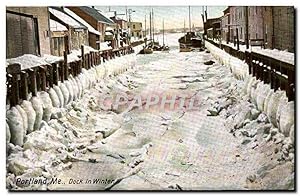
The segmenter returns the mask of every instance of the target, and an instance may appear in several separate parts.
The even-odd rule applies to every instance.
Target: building
[[[140,22],[129,22],[128,21],[127,26],[130,30],[131,35],[129,36],[140,39],[141,38],[143,37],[143,30],[142,23]]]
[[[6,53],[6,58],[12,58],[26,54],[42,55],[47,54],[51,54],[51,46],[50,42],[51,38],[50,31],[49,16],[48,7],[6,7],[6,46],[7,44]]]
[[[63,56],[65,50],[68,48],[69,32],[66,26],[65,26],[58,22],[54,20],[50,19],[50,23],[51,39],[51,43],[53,47],[51,49],[51,54],[57,56]]]
[[[70,16],[85,26],[88,30],[88,34],[89,46],[93,47],[95,49],[100,49],[100,38],[104,35],[100,35],[102,34],[94,28],[92,26],[79,16],[74,13],[74,12],[69,9],[65,7],[64,6],[64,11]]]
[[[295,52],[295,11],[294,7],[290,6],[274,6],[273,8],[272,6],[273,12],[273,30],[274,34],[273,43],[273,47],[277,49],[283,50],[287,50],[290,52]]]
[[[89,24],[96,30],[102,34],[100,35],[105,35],[106,28],[109,26],[113,26],[115,25],[113,21],[106,17],[93,7],[84,6],[80,6],[76,7],[70,6],[72,7],[66,7],[68,8],[73,12],[84,20]],[[106,36],[101,36],[100,38],[100,42],[104,42],[104,37]]]
[[[80,49],[81,45],[89,45],[88,36],[88,29],[82,24],[67,14],[62,7],[49,7],[50,19],[51,19],[59,23],[64,26],[68,29],[68,33],[67,34],[64,42],[61,41],[63,40],[59,37],[53,37],[51,41],[53,42],[51,43],[58,43],[52,47],[52,51],[54,54],[55,46],[60,44],[59,48],[62,45],[65,46],[65,50],[69,52],[72,50]],[[54,34],[54,31],[50,33]]]
[[[123,19],[116,16],[112,16],[114,17],[110,17],[118,26],[119,28],[124,30],[127,29],[128,29],[127,22],[127,21]]]
[[[229,42],[230,28],[230,14],[229,9],[230,11],[229,7],[227,8],[223,11],[224,15],[221,18],[221,26],[220,24],[221,32],[221,39],[224,41]]]
[[[221,17],[217,18],[215,18],[207,19],[205,23],[204,24],[204,35],[207,35],[207,37],[213,39],[217,39],[221,34]]]
[[[294,31],[295,22],[294,7],[290,6],[228,6],[223,12],[224,14],[221,19],[221,34],[222,39],[227,41],[232,42],[236,41],[238,32],[238,36],[240,44],[245,44],[247,38],[246,33],[248,30],[248,39],[251,46],[263,45],[266,48],[275,48],[281,50],[287,50],[291,52],[294,52],[295,29]],[[206,23],[207,29],[212,28],[212,24]],[[229,40],[226,39],[229,33]]]

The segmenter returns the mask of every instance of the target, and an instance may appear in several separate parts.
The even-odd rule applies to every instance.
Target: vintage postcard
[[[295,190],[295,53],[295,6],[195,6],[141,6],[100,6],[96,5],[81,6],[6,6],[6,188],[10,191],[204,191],[275,191],[280,190],[291,191]]]

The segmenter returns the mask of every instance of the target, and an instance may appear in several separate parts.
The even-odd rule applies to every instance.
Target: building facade
[[[261,42],[264,47],[272,49],[275,48],[281,50],[287,50],[294,53],[294,48],[295,32],[294,28],[295,20],[294,7],[288,6],[230,6],[223,10],[224,14],[221,18],[221,38],[225,41],[229,33],[229,42],[233,42],[237,40],[237,32],[240,44],[245,44],[247,29],[248,31],[248,38],[250,45],[256,45],[256,42]]]
[[[7,58],[11,58],[23,55],[24,54],[33,54],[38,55],[51,54],[51,45],[50,41],[51,39],[50,31],[49,16],[48,7],[6,7],[6,20],[7,26],[6,31],[7,39],[6,37],[7,49]]]
[[[141,22],[128,22],[127,25],[128,23],[128,28],[130,28],[131,32],[131,37],[138,38],[142,38],[143,36],[143,27]]]
[[[92,7],[85,6],[81,6],[75,7],[76,6],[72,6],[70,7],[66,7],[68,8],[83,19],[88,23],[94,28],[101,33],[100,42],[104,42],[104,38],[105,32],[107,27],[114,24],[111,20],[107,18],[99,12],[99,11]]]

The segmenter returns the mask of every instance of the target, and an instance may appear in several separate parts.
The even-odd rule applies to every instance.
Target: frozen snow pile
[[[250,99],[253,104],[261,111],[267,115],[268,119],[274,126],[278,127],[279,131],[285,135],[283,136],[290,137],[291,128],[294,124],[294,102],[288,102],[287,98],[284,91],[279,90],[275,92],[271,88],[270,90],[270,85],[266,84],[252,76],[248,74],[248,65],[237,58],[233,57],[224,51],[216,47],[208,42],[205,42],[207,49],[211,52],[214,57],[224,64],[230,67],[233,73],[237,78],[245,81],[244,91]],[[241,114],[245,114],[242,111]]]
[[[269,120],[274,126],[278,127],[279,131],[285,135],[286,137],[290,137],[291,128],[294,124],[294,101],[290,101],[289,103],[284,91],[279,90],[275,92],[271,89],[269,85],[265,84],[262,82],[251,76],[249,76],[245,81],[247,88],[246,92],[250,97],[253,103],[255,103],[259,110],[267,114]]]
[[[110,46],[108,46],[108,42],[101,42],[100,45],[100,51],[107,50],[109,50],[113,48]]]
[[[13,64],[17,63],[21,65],[21,69],[27,69],[33,67],[43,65],[45,65],[50,64],[43,59],[43,58],[30,54],[24,54],[24,55],[14,58],[8,59],[6,60],[7,64]]]
[[[217,47],[216,47],[208,42],[205,42],[205,45],[215,58],[223,64],[230,67],[231,70],[235,77],[236,77],[239,79],[244,79],[248,74],[248,65],[242,61],[230,55],[224,51]]]
[[[53,63],[58,62],[63,60],[63,57],[61,55],[60,57],[46,54],[42,57],[37,56],[30,54],[25,54],[16,58],[6,59],[6,63],[7,67],[8,65],[17,63],[21,65],[21,69],[27,69],[32,67],[36,67],[42,65],[47,65]],[[68,63],[80,60],[81,54],[81,50],[79,49],[77,50],[72,50],[68,57],[67,56]],[[87,54],[91,52],[95,52],[99,51],[92,48],[92,47],[84,45],[84,50],[85,54]]]
[[[260,54],[271,57],[278,60],[294,65],[294,53],[288,52],[287,50],[269,49],[264,49],[259,46],[250,46],[250,49],[246,49],[246,45],[240,45],[239,48],[242,51],[253,51]],[[224,41],[222,41],[222,44],[230,47],[236,49],[237,47],[232,43],[228,43],[228,44]],[[210,39],[216,43],[220,43],[219,41],[214,40]]]
[[[69,108],[72,103],[80,98],[84,94],[85,90],[89,89],[97,83],[107,76],[111,77],[122,73],[134,67],[136,59],[134,54],[132,54],[110,60],[105,63],[87,70],[83,69],[81,74],[75,78],[71,75],[68,80],[64,81],[63,83],[59,82],[59,84],[50,89],[46,92],[38,92],[38,96],[31,97],[30,101],[24,100],[21,104],[11,108],[7,112],[7,121],[11,137],[11,142],[15,145],[23,146],[24,139],[27,133],[30,133],[40,129],[42,121],[49,122],[51,118],[57,118],[60,113],[59,108]]]
[[[89,70],[83,69],[81,74],[74,78],[72,75],[64,83],[60,83],[47,91],[38,92],[37,96],[31,97],[30,101],[24,100],[21,104],[11,108],[7,112],[7,141],[8,155],[7,166],[8,170],[7,179],[7,186],[13,189],[23,189],[30,190],[32,189],[45,190],[47,186],[43,185],[15,185],[16,178],[26,178],[33,177],[43,179],[49,179],[55,176],[63,169],[71,166],[70,160],[82,160],[84,155],[87,151],[86,147],[96,141],[111,134],[115,131],[120,128],[119,122],[123,121],[112,113],[102,116],[98,114],[98,106],[93,97],[78,101],[90,89],[94,89],[94,96],[99,96],[99,92],[104,92],[102,89],[110,90],[103,84],[103,80],[108,76],[112,77],[132,68],[135,64],[135,53],[110,60]],[[115,78],[107,78],[112,81]],[[85,105],[79,104],[84,103]]]
[[[274,58],[281,61],[294,65],[294,53],[289,52],[285,50],[271,49],[263,49],[259,47],[252,47],[251,50],[257,53]]]

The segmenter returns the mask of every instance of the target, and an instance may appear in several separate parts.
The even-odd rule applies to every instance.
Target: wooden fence
[[[114,58],[119,57],[123,55],[130,54],[134,52],[131,46],[122,47],[118,49],[112,49],[101,51],[87,53],[85,54],[84,50],[84,46],[81,46],[81,53],[80,60],[72,62],[67,63],[67,54],[65,50],[64,55],[64,59],[61,61],[55,62],[51,64],[37,66],[22,70],[20,64],[12,64],[7,66],[6,71],[7,83],[6,81],[7,89],[7,103],[12,107],[18,104],[23,100],[27,100],[29,92],[34,96],[36,96],[38,91],[46,91],[55,85],[58,85],[58,81],[64,82],[64,80],[67,80],[71,73],[74,78],[82,72],[82,68],[89,69],[104,62]]]
[[[252,51],[250,52],[246,51],[244,52],[233,48],[227,45],[215,43],[214,41],[205,39],[206,41],[222,49],[231,55],[241,60],[246,62],[249,68],[249,74],[252,74],[253,76],[267,84],[270,84],[270,87],[276,91],[278,89],[285,90],[289,101],[295,100],[295,66],[291,64],[275,59],[271,57],[260,54]]]

